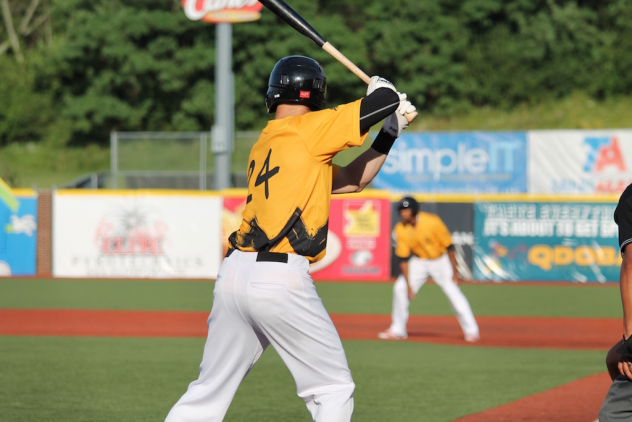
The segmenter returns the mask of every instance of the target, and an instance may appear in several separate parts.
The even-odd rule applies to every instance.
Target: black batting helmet
[[[417,201],[414,198],[410,197],[404,197],[399,201],[397,209],[400,211],[404,209],[411,209],[413,215],[417,214],[419,206]]]
[[[312,111],[325,109],[326,79],[324,71],[320,64],[313,59],[302,56],[288,56],[278,61],[270,75],[267,93],[266,94],[266,104],[269,113],[275,112],[278,104],[283,103],[298,104],[307,105]]]

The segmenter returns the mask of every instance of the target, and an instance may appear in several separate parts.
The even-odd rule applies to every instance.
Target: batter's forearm
[[[339,173],[333,181],[332,188],[332,193],[337,194],[359,192],[365,188],[378,173],[386,159],[387,155],[380,153],[371,147],[360,155],[348,165],[340,169]]]
[[[627,340],[632,334],[632,249],[628,246],[622,262],[620,277],[620,287],[623,310],[623,323],[624,335]]]

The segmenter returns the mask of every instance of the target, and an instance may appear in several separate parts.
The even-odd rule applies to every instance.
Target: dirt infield
[[[600,350],[606,351],[619,338],[621,330],[621,319],[489,317],[477,317],[481,330],[482,340],[476,344],[464,343],[459,325],[453,316],[412,316],[409,321],[409,341],[468,346],[485,346],[527,348],[544,348]],[[107,311],[103,310],[20,310],[0,309],[0,335],[63,336],[161,337],[205,337],[207,332],[206,321],[208,312]],[[610,382],[607,374],[603,373],[575,381],[535,395],[523,398],[515,402],[462,418],[457,422],[594,422]],[[332,319],[343,339],[376,339],[377,332],[387,328],[391,317],[384,315],[347,315],[333,314]]]
[[[607,373],[601,373],[560,386],[547,391],[523,398],[511,403],[458,419],[453,422],[491,422],[495,421],[516,422],[592,422],[597,420],[599,410],[605,397],[611,382]]]
[[[0,309],[0,335],[100,336],[129,337],[206,337],[206,326],[207,312],[110,311],[104,310],[22,310]],[[597,350],[608,350],[620,336],[621,328],[620,319],[604,318],[598,319],[572,318],[496,317],[476,317],[481,329],[482,340],[474,346],[514,347],[519,348],[547,348]],[[462,333],[454,316],[411,316],[409,323],[409,341],[459,345],[471,345],[462,341]],[[376,334],[390,325],[390,317],[385,315],[349,315],[333,314],[332,319],[343,339],[376,339]]]

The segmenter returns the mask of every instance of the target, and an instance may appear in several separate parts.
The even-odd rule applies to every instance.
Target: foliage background
[[[623,0],[393,0],[293,0],[289,3],[335,46],[369,74],[387,77],[422,111],[422,116],[449,122],[480,110],[494,109],[501,113],[570,98],[581,99],[582,104],[600,105],[628,99],[632,92],[632,2]],[[0,176],[12,177],[6,157],[21,155],[15,143],[41,149],[43,157],[62,147],[107,147],[110,130],[192,131],[209,130],[214,120],[215,25],[188,21],[178,0],[43,0],[50,13],[48,37],[36,31],[20,39],[23,61],[9,48],[0,57]],[[260,21],[233,25],[233,67],[235,75],[236,130],[260,130],[268,119],[263,100],[269,72],[279,58],[291,54],[310,55],[322,63],[328,76],[328,104],[335,105],[362,97],[365,89],[358,79],[325,53],[264,9]],[[19,26],[32,0],[2,0],[10,4],[13,21]],[[580,121],[569,124],[579,127],[599,126],[586,106]],[[526,128],[550,127],[550,122],[523,123]],[[6,23],[0,23],[0,44],[7,39]],[[416,124],[425,129],[422,118]]]

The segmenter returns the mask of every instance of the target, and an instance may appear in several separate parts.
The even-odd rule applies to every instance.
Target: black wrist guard
[[[397,138],[392,136],[382,129],[380,131],[372,143],[371,148],[375,150],[379,153],[387,155],[394,143]]]
[[[626,340],[624,335],[623,337],[623,343],[616,351],[617,353],[621,355],[625,358],[629,358],[632,359],[632,336],[631,336]]]

